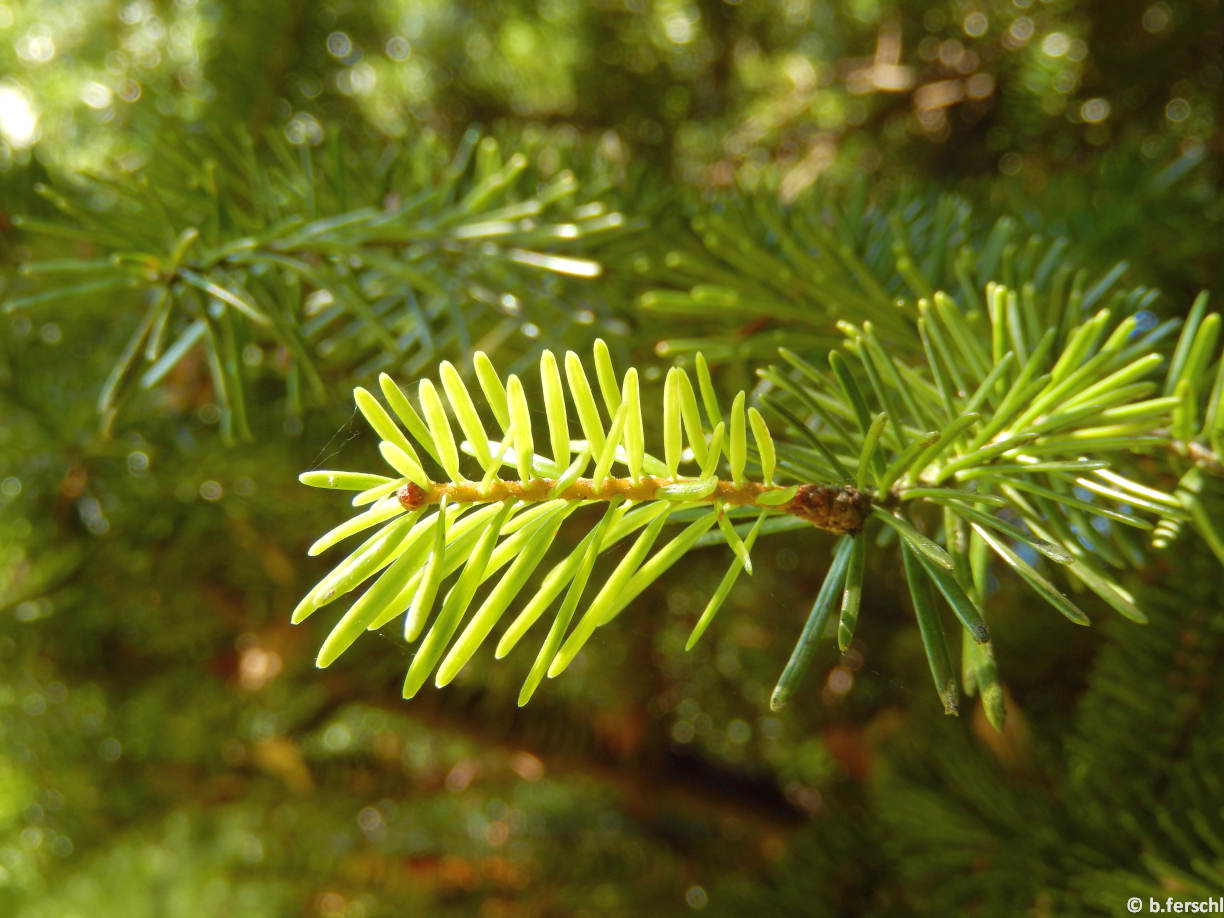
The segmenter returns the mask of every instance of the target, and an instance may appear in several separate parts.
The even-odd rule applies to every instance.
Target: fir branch
[[[731,195],[690,206],[671,246],[659,257],[642,259],[636,267],[652,287],[636,300],[642,315],[684,319],[684,336],[667,335],[657,346],[661,355],[680,356],[699,351],[726,361],[766,360],[779,345],[804,353],[821,353],[837,343],[830,333],[842,318],[871,321],[883,338],[911,353],[918,344],[917,325],[896,308],[927,300],[943,322],[957,312],[985,314],[988,305],[981,292],[989,282],[1002,282],[1012,291],[1023,291],[1026,304],[1039,301],[1048,316],[1073,319],[1122,295],[1130,313],[1150,307],[1156,291],[1119,287],[1126,263],[1113,264],[1099,274],[1090,272],[1066,239],[1029,234],[1009,216],[988,224],[976,216],[966,200],[953,196],[847,206],[840,195],[819,187],[789,205],[767,194]],[[952,339],[957,348],[977,338],[977,328],[964,335],[953,322]],[[965,355],[976,368],[990,344],[988,337]],[[1048,325],[1026,323],[1019,340]]]
[[[534,478],[526,482],[497,481],[489,483],[431,483],[427,490],[411,481],[399,486],[396,492],[400,505],[407,510],[415,510],[427,505],[451,502],[459,504],[510,501],[529,503],[557,500],[568,501],[626,501],[681,500],[686,503],[720,505],[728,507],[767,506],[799,518],[824,531],[854,534],[862,530],[871,501],[869,495],[849,485],[839,487],[808,484],[792,487],[772,487],[758,482],[736,482],[718,479],[697,482],[698,490],[691,479],[645,477],[636,478],[575,479],[572,483],[546,478]]]
[[[908,361],[883,347],[872,324],[842,325],[847,348],[830,353],[828,374],[791,351],[781,352],[790,369],[763,369],[764,403],[819,450],[774,440],[762,415],[738,393],[724,417],[705,358],[696,356],[697,384],[678,366],[668,372],[662,403],[662,458],[647,452],[637,369],[617,375],[602,340],[593,348],[594,381],[572,351],[561,363],[548,351],[540,360],[540,394],[530,396],[517,374],[501,379],[484,353],[474,357],[481,397],[476,397],[450,363],[440,366],[441,389],[422,379],[416,408],[386,374],[379,379],[390,413],[364,388],[354,392],[358,407],[382,438],[381,453],[399,478],[323,471],[303,474],[304,483],[358,490],[354,505],[371,507],[318,540],[312,554],[374,526],[381,527],[317,586],[294,611],[296,621],[383,570],[377,582],[333,628],[318,661],[327,666],[365,628],[379,627],[407,609],[406,637],[426,636],[404,691],[412,696],[435,664],[439,686],[453,679],[523,589],[560,524],[580,506],[604,502],[609,510],[574,553],[554,566],[497,648],[499,656],[511,648],[565,589],[566,597],[523,690],[526,701],[544,674],[559,675],[593,633],[689,551],[716,538],[732,547],[734,559],[689,642],[704,631],[742,569],[752,573],[750,549],[759,532],[779,531],[785,517],[853,537],[875,520],[897,533],[937,688],[949,713],[959,704],[935,607],[941,596],[963,629],[970,686],[989,700],[991,721],[1002,724],[1002,698],[984,611],[983,559],[992,554],[1070,621],[1088,625],[1088,616],[1023,552],[1033,550],[1130,619],[1144,619],[1132,599],[1098,564],[1126,565],[1138,548],[1126,527],[1149,531],[1169,522],[1191,522],[1222,547],[1224,541],[1195,503],[1196,486],[1188,478],[1175,496],[1143,482],[1132,461],[1145,448],[1174,452],[1177,411],[1185,412],[1186,390],[1213,370],[1201,347],[1179,345],[1178,352],[1201,356],[1170,362],[1164,387],[1181,395],[1152,398],[1164,361],[1128,316],[1116,322],[1107,309],[1064,329],[1060,348],[1049,331],[1030,349],[1028,332],[1039,326],[1031,304],[994,283],[985,289],[986,316],[961,328],[946,297],[916,304],[926,361]],[[866,542],[862,536],[843,542],[772,702],[778,708],[790,697],[840,596],[839,645],[847,647],[856,624]],[[575,615],[597,556],[637,532],[631,547],[582,615]],[[489,595],[456,639],[467,608],[484,579],[495,579]],[[662,548],[650,553],[673,514],[689,525]],[[460,572],[428,630],[431,606],[443,580]],[[532,406],[543,402],[544,432],[533,431]],[[747,510],[757,513],[750,530],[734,524]],[[572,439],[570,417],[577,417],[584,439]],[[552,457],[536,454],[536,440],[550,444]],[[464,474],[465,456],[477,461],[476,475]],[[774,484],[779,469],[800,483]]]
[[[136,383],[150,389],[195,348],[204,348],[223,413],[223,429],[242,438],[248,383],[273,367],[285,377],[287,408],[298,413],[306,401],[324,402],[330,378],[387,369],[414,372],[446,355],[465,356],[479,332],[489,349],[498,341],[595,320],[590,310],[577,312],[559,300],[565,278],[596,278],[604,269],[590,248],[625,232],[631,221],[604,203],[584,197],[581,179],[564,169],[548,180],[533,174],[525,155],[471,131],[452,156],[430,133],[376,157],[337,147],[325,155],[271,136],[267,151],[257,152],[249,140],[205,142],[189,138],[187,155],[156,159],[141,175],[97,180],[63,193],[43,187],[44,196],[73,224],[72,232],[101,251],[93,258],[26,263],[21,272],[40,286],[5,299],[4,312],[40,308],[122,292],[129,301],[144,299],[144,314],[100,393],[99,410],[107,421]],[[60,224],[18,218],[17,223],[30,233],[62,234]],[[216,169],[218,161],[243,164],[241,168]],[[106,197],[107,207],[96,207],[94,197]]]
[[[695,354],[696,383],[678,366],[666,374],[661,414],[643,412],[636,368],[616,375],[606,345],[596,342],[591,377],[575,353],[541,358],[538,396],[516,374],[502,379],[481,352],[473,358],[480,394],[469,391],[456,367],[442,363],[439,388],[426,379],[418,385],[418,410],[385,374],[379,381],[392,413],[359,388],[357,404],[383,440],[380,450],[399,478],[353,478],[354,504],[371,508],[318,540],[312,552],[377,525],[382,527],[302,601],[295,620],[385,568],[369,599],[359,600],[327,642],[319,664],[329,664],[364,627],[379,627],[407,608],[410,640],[421,634],[440,583],[460,571],[406,688],[411,695],[439,660],[438,685],[452,679],[520,593],[543,556],[539,546],[581,505],[605,503],[609,510],[571,556],[556,564],[499,643],[498,656],[512,648],[564,591],[565,597],[520,697],[529,698],[544,674],[558,675],[593,633],[692,548],[723,542],[735,558],[694,629],[690,644],[704,632],[742,571],[752,572],[750,550],[758,536],[805,524],[851,536],[881,524],[900,538],[937,688],[950,712],[959,704],[935,610],[941,598],[960,624],[967,689],[982,693],[996,727],[1003,722],[1002,696],[985,614],[985,560],[992,555],[1067,619],[1085,625],[1090,619],[1056,584],[1059,572],[1136,622],[1144,613],[1106,569],[1128,567],[1143,557],[1145,531],[1165,540],[1183,524],[1192,524],[1224,558],[1224,536],[1197,502],[1196,466],[1212,468],[1205,454],[1219,439],[1224,372],[1216,352],[1220,322],[1200,299],[1170,355],[1162,343],[1172,327],[1143,328],[1133,311],[1151,300],[1146,291],[1117,291],[1121,268],[1098,279],[1053,269],[1066,245],[1031,243],[1005,273],[1032,278],[1022,290],[986,281],[1015,240],[1016,226],[1001,220],[978,250],[962,248],[956,260],[913,257],[912,245],[939,245],[892,215],[867,236],[892,240],[896,277],[917,299],[900,301],[849,248],[809,222],[791,223],[837,256],[822,267],[836,303],[850,308],[865,296],[879,305],[861,325],[837,322],[844,344],[827,351],[827,370],[790,348],[779,349],[784,365],[760,369],[762,406],[781,418],[793,437],[776,445],[762,414],[739,392],[725,414],[706,358]],[[694,287],[690,305],[710,316],[770,315],[769,322],[816,330],[831,317],[777,306],[766,291],[792,288],[797,274],[740,239],[738,251],[718,249],[752,297]],[[773,701],[780,706],[791,694],[839,599],[838,644],[849,646],[857,620],[868,534],[839,544],[837,558]],[[583,615],[577,609],[597,558],[631,535],[634,541]],[[1162,489],[1140,465],[1146,454],[1165,455],[1185,474],[1177,488]],[[958,299],[943,293],[916,265],[955,265]],[[466,605],[483,579],[495,580],[489,596],[457,638]],[[662,456],[645,451],[646,417],[661,417]],[[731,239],[726,221],[708,217],[703,240]],[[663,529],[673,520],[689,526],[651,555]],[[302,480],[333,487],[345,473],[314,472]],[[530,543],[530,558],[497,580],[495,574]],[[672,262],[700,275],[704,262],[678,255]],[[785,259],[807,258],[782,238]],[[541,406],[546,429],[532,430]]]
[[[405,696],[412,696],[435,665],[439,686],[454,678],[524,588],[563,520],[581,506],[604,502],[609,511],[574,554],[556,563],[499,646],[499,656],[525,633],[563,589],[568,591],[523,695],[525,701],[543,674],[557,675],[599,627],[606,624],[717,525],[733,552],[732,571],[751,570],[751,537],[742,540],[725,517],[739,508],[754,508],[759,518],[790,516],[835,533],[858,533],[871,506],[870,496],[848,485],[774,485],[776,446],[762,416],[745,410],[742,395],[733,400],[730,423],[713,416],[718,407],[703,372],[695,389],[683,369],[672,370],[663,394],[663,457],[647,452],[637,370],[631,367],[618,377],[604,342],[596,341],[592,362],[600,396],[597,400],[584,363],[572,352],[565,355],[563,383],[555,356],[546,350],[540,361],[540,390],[547,430],[537,438],[552,446],[552,457],[537,455],[530,403],[522,380],[514,373],[502,380],[485,354],[475,355],[481,398],[476,398],[450,363],[440,367],[441,391],[429,380],[420,380],[415,406],[385,373],[379,382],[390,411],[364,388],[355,390],[356,405],[382,439],[380,452],[399,478],[325,470],[302,474],[304,484],[359,491],[353,504],[370,508],[324,535],[310,548],[313,554],[376,526],[376,531],[305,596],[293,615],[296,622],[377,574],[379,578],[336,625],[320,653],[319,665],[328,665],[365,629],[379,627],[405,612],[405,637],[423,641],[405,684]],[[597,556],[637,533],[632,545],[582,614],[575,616]],[[651,553],[671,514],[687,513],[688,527]],[[459,573],[436,615],[430,610],[445,578]],[[482,605],[463,623],[481,582],[493,581]],[[761,478],[749,475],[749,428]],[[571,410],[586,438],[570,439]],[[475,460],[478,474],[468,477],[462,456]],[[496,439],[487,432],[490,421],[502,430]],[[457,440],[452,424],[457,423],[465,439]]]

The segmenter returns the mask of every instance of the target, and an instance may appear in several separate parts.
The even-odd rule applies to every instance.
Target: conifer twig
[[[645,476],[635,481],[630,478],[578,479],[563,490],[555,492],[558,480],[537,477],[526,482],[498,480],[487,485],[474,482],[456,483],[432,483],[427,491],[412,481],[400,486],[396,493],[400,505],[408,511],[444,501],[461,504],[512,500],[528,503],[559,499],[569,501],[602,501],[621,500],[637,502],[666,499],[660,491],[685,482],[674,479]],[[827,532],[855,534],[861,530],[872,505],[871,495],[850,485],[837,486],[808,484],[792,487],[767,486],[756,482],[744,482],[737,486],[734,482],[719,479],[707,497],[688,501],[695,503],[723,504],[729,506],[759,506],[763,495],[793,496],[775,508],[779,512],[796,516]]]

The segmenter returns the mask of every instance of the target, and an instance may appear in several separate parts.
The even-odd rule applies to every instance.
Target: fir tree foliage
[[[413,696],[436,666],[436,684],[448,684],[488,636],[539,567],[561,523],[592,503],[606,506],[573,553],[553,566],[501,638],[496,656],[506,655],[557,599],[561,602],[519,699],[525,704],[544,675],[560,675],[592,635],[712,531],[733,548],[733,562],[690,639],[699,638],[741,572],[752,570],[750,549],[762,522],[790,514],[832,531],[853,532],[861,528],[869,503],[856,490],[775,484],[776,448],[761,414],[738,393],[724,422],[704,363],[699,362],[697,386],[680,367],[668,372],[660,414],[664,420],[662,451],[646,452],[639,375],[634,367],[618,377],[606,344],[597,339],[588,371],[576,353],[542,353],[534,397],[543,403],[546,430],[537,434],[545,455],[539,454],[527,391],[517,374],[502,378],[482,351],[473,357],[479,388],[476,398],[451,363],[440,365],[441,390],[428,378],[419,382],[416,407],[386,373],[378,380],[390,412],[364,387],[354,390],[357,406],[381,439],[380,450],[394,477],[324,470],[304,473],[304,484],[359,491],[352,504],[370,508],[322,536],[310,549],[313,554],[375,526],[380,527],[307,595],[293,614],[296,622],[380,572],[378,579],[336,624],[319,654],[319,666],[327,666],[366,629],[375,629],[402,615],[405,640],[422,640],[405,682],[405,697]],[[577,615],[600,555],[633,538],[614,570]],[[742,539],[728,519],[734,507],[754,514],[754,527]],[[651,554],[666,522],[684,522],[683,530]],[[481,605],[459,630],[479,585],[494,580]],[[440,583],[450,574],[458,574],[435,615]],[[461,453],[476,465],[475,477],[464,475]],[[571,439],[571,411],[582,439]],[[501,433],[489,436],[489,421]]]
[[[783,204],[774,193],[723,195],[712,201],[692,202],[663,253],[639,255],[632,267],[651,287],[636,300],[640,313],[685,321],[686,335],[666,337],[659,345],[661,355],[674,355],[700,348],[711,361],[765,361],[779,344],[801,353],[837,346],[836,324],[844,319],[869,320],[892,346],[917,347],[916,325],[896,307],[941,291],[965,309],[983,310],[986,284],[998,283],[1059,310],[1070,295],[1081,312],[1061,312],[1068,322],[1099,306],[1114,305],[1136,313],[1153,307],[1159,292],[1143,286],[1124,289],[1120,283],[1129,266],[1121,260],[1100,271],[1087,264],[1070,238],[1026,229],[1011,215],[987,223],[963,196],[906,193],[880,201],[861,182],[848,193],[818,187],[792,204]],[[1111,304],[1110,297],[1124,295],[1125,304]]]
[[[894,319],[918,344],[915,358],[904,360],[873,323],[840,323],[845,345],[828,352],[823,368],[784,347],[779,363],[760,369],[762,407],[784,423],[791,437],[776,444],[763,415],[739,392],[724,413],[705,357],[695,356],[696,387],[685,370],[672,367],[665,380],[661,418],[662,457],[646,453],[638,371],[631,367],[619,378],[602,341],[594,347],[594,388],[577,354],[566,354],[564,383],[554,354],[544,352],[538,394],[529,398],[517,375],[503,381],[484,354],[475,357],[479,399],[449,362],[440,368],[441,388],[464,438],[458,443],[437,385],[420,381],[418,411],[387,375],[379,378],[391,414],[364,388],[354,395],[396,477],[317,470],[303,475],[304,483],[356,490],[355,506],[373,506],[316,541],[313,552],[378,524],[382,526],[304,598],[295,620],[387,569],[335,627],[318,659],[326,666],[362,632],[404,615],[406,640],[421,637],[442,579],[459,572],[411,665],[404,695],[414,695],[439,660],[438,685],[452,680],[523,589],[563,520],[585,503],[608,505],[576,550],[555,565],[498,644],[497,656],[507,653],[568,586],[519,700],[525,703],[544,676],[562,672],[594,632],[690,550],[720,541],[731,545],[734,561],[695,626],[689,647],[706,628],[742,570],[751,571],[750,549],[759,536],[813,524],[839,534],[828,573],[772,697],[775,710],[791,697],[836,610],[838,646],[848,648],[857,622],[867,544],[897,542],[932,676],[947,713],[957,711],[959,690],[943,610],[952,611],[966,691],[980,694],[993,724],[1003,723],[1003,696],[984,612],[992,557],[1070,621],[1087,625],[1090,618],[1057,581],[1094,594],[1126,618],[1144,622],[1144,612],[1108,568],[1125,568],[1141,557],[1154,531],[1192,522],[1211,541],[1220,539],[1215,525],[1184,485],[1174,494],[1149,485],[1141,464],[1155,459],[1192,477],[1213,464],[1222,430],[1217,344],[1219,321],[1201,297],[1169,355],[1169,326],[1146,327],[1123,294],[1087,316],[1079,287],[1040,298],[990,282],[976,307],[963,308],[942,292],[891,307]],[[598,555],[642,529],[581,617],[574,616]],[[514,560],[452,644],[478,586]],[[550,457],[537,455],[531,420],[533,404],[544,408]],[[480,473],[470,480],[460,471],[460,452],[475,458]],[[686,526],[650,556],[667,522]],[[480,402],[502,433],[491,439],[476,403]],[[583,435],[572,440],[566,394]],[[425,468],[426,462],[442,471],[440,483]]]
[[[1041,568],[1054,565],[1077,591],[1090,591],[1127,619],[1147,620],[1134,598],[1118,581],[1117,572],[1139,562],[1182,524],[1190,522],[1208,545],[1220,545],[1220,526],[1204,508],[1196,485],[1217,466],[1222,431],[1218,317],[1206,315],[1207,297],[1200,296],[1170,353],[1169,326],[1143,327],[1140,315],[1126,314],[1124,295],[1114,297],[1120,316],[1107,307],[1077,322],[1084,309],[1074,291],[1062,302],[1041,301],[992,283],[984,290],[984,308],[964,310],[940,293],[899,307],[912,321],[922,348],[913,363],[897,359],[895,346],[883,344],[872,323],[841,324],[846,346],[831,352],[824,370],[783,348],[781,364],[761,370],[766,405],[787,422],[795,443],[781,446],[781,467],[806,480],[853,479],[874,490],[877,518],[903,543],[904,567],[933,677],[949,713],[956,708],[955,679],[932,597],[940,594],[959,621],[966,691],[980,692],[995,724],[1003,718],[997,673],[982,621],[990,556],[1002,563],[1068,620],[1088,625],[1088,615]],[[857,610],[839,624],[839,644],[847,646]],[[1166,490],[1148,484],[1153,466],[1165,468]],[[829,578],[842,576],[835,562]]]
[[[989,915],[1012,915],[1019,904],[1040,904],[1060,915],[1108,915],[1133,895],[1157,900],[1206,899],[1224,892],[1223,790],[1218,779],[1219,689],[1211,674],[1224,642],[1218,610],[1218,564],[1210,554],[1196,549],[1192,533],[1184,532],[1170,548],[1155,555],[1149,568],[1163,579],[1150,578],[1136,590],[1137,599],[1149,613],[1149,624],[1140,630],[1118,620],[1104,626],[1108,642],[1089,669],[1087,685],[1057,749],[1032,748],[1021,732],[1011,732],[1000,762],[961,733],[938,728],[921,740],[911,736],[890,745],[887,772],[877,784],[888,850],[901,872],[908,901],[918,914],[971,911]],[[1206,500],[1217,516],[1222,509],[1218,486]]]
[[[1220,563],[1223,559],[1219,302],[1193,298],[1219,274],[1219,8],[1190,0],[1114,5],[1012,2],[701,4],[52,2],[0,3],[0,189],[0,419],[0,890],[1,914],[496,914],[1116,915],[1128,897],[1185,900],[1224,894]],[[393,558],[294,630],[288,613],[314,577],[374,536]],[[314,673],[315,644],[340,620],[358,636],[356,603],[398,618]],[[585,617],[614,575],[621,595],[656,572],[671,561],[606,630]],[[853,495],[857,535],[813,527],[816,495]],[[393,685],[451,674],[465,640],[476,650],[449,688],[400,704]],[[569,578],[516,637],[512,631],[556,569]],[[633,373],[642,421],[610,437]],[[557,686],[542,681],[585,628],[594,631]],[[308,561],[309,538],[338,523],[343,539]],[[589,400],[569,382],[569,349],[588,378]],[[605,471],[589,431],[615,443]]]
[[[570,168],[537,169],[529,143],[507,152],[494,137],[469,130],[453,152],[429,131],[407,145],[362,145],[333,131],[321,147],[271,133],[259,145],[246,133],[187,136],[134,173],[86,176],[79,187],[37,186],[59,218],[21,217],[17,223],[30,233],[78,244],[87,256],[25,262],[21,270],[35,285],[5,300],[4,312],[111,299],[133,314],[131,335],[100,391],[97,407],[107,421],[132,389],[158,387],[194,348],[203,348],[228,438],[249,439],[247,389],[271,365],[284,380],[287,410],[327,402],[329,381],[388,369],[414,373],[443,357],[464,354],[479,345],[490,351],[525,328],[558,328],[596,320],[592,310],[562,308],[556,279],[598,277],[602,266],[584,253],[594,240],[624,232],[627,219],[599,197],[607,177],[587,167],[581,183]]]
[[[365,388],[355,396],[394,475],[310,471],[306,483],[355,490],[361,513],[315,542],[315,552],[374,527],[374,532],[299,604],[294,621],[380,575],[329,635],[318,661],[327,666],[362,632],[404,615],[406,639],[421,640],[404,691],[412,696],[435,668],[438,685],[450,682],[529,585],[562,521],[591,503],[606,507],[574,551],[554,565],[497,646],[503,656],[558,598],[561,604],[520,698],[565,669],[592,634],[692,549],[729,544],[733,559],[692,631],[691,648],[730,594],[759,538],[815,524],[836,534],[829,570],[772,696],[775,709],[788,702],[836,613],[837,646],[844,651],[855,637],[869,546],[897,545],[934,683],[948,713],[957,710],[956,636],[966,691],[981,694],[994,724],[1003,722],[1002,695],[984,610],[992,558],[1072,622],[1090,621],[1063,581],[1139,622],[1145,613],[1116,576],[1189,526],[1224,560],[1224,533],[1200,502],[1206,476],[1220,475],[1224,427],[1220,319],[1200,296],[1185,323],[1150,321],[1155,291],[1120,286],[1124,262],[1096,276],[1076,264],[1065,240],[1026,235],[1009,218],[980,229],[965,202],[949,197],[882,207],[858,193],[839,206],[815,193],[787,206],[764,194],[691,206],[687,235],[661,257],[625,256],[609,245],[631,222],[592,196],[570,171],[530,176],[529,157],[470,131],[452,155],[430,137],[365,159],[334,140],[320,149],[273,139],[263,154],[246,138],[201,137],[140,173],[69,194],[40,189],[73,225],[26,218],[25,228],[72,240],[105,254],[24,264],[45,286],[7,299],[6,312],[107,295],[143,299],[144,311],[97,400],[107,420],[133,386],[156,387],[191,352],[202,348],[228,436],[246,437],[246,391],[269,347],[293,412],[339,379],[378,377],[390,412]],[[595,316],[529,276],[593,279],[609,259],[656,286],[636,300],[645,329],[658,314],[695,317],[695,335],[663,340],[658,353],[692,363],[666,372],[660,413],[642,411],[643,366],[615,374],[607,346],[596,343],[590,377],[579,356],[544,351],[531,395],[519,375],[500,376],[488,356],[520,331],[593,322]],[[577,614],[599,558],[633,535],[608,584]],[[730,366],[753,370],[757,385],[724,403],[718,374]],[[419,381],[415,408],[387,371],[407,381],[444,355],[437,382]],[[651,555],[669,523],[686,527]],[[538,453],[531,414],[546,420]],[[460,468],[461,452],[479,467],[471,479]],[[464,619],[486,580],[484,604]],[[530,343],[511,349],[519,370]],[[766,418],[787,435],[775,443]],[[645,452],[648,432],[662,448]]]
[[[1009,216],[981,226],[964,200],[907,198],[892,206],[870,201],[862,185],[850,196],[810,195],[789,206],[768,195],[730,196],[692,207],[676,245],[660,257],[639,259],[634,267],[657,284],[637,301],[641,314],[687,318],[698,332],[660,342],[659,354],[683,356],[696,348],[761,381],[756,393],[788,429],[780,463],[803,480],[850,480],[883,490],[926,517],[930,533],[954,555],[959,582],[966,591],[986,569],[975,557],[994,555],[1069,619],[1086,624],[1087,616],[1041,571],[1038,559],[1062,564],[1075,588],[1089,590],[1128,618],[1143,620],[1143,612],[1119,582],[1118,572],[1140,562],[1147,547],[1163,548],[1188,523],[1223,562],[1220,528],[1200,502],[1207,478],[1221,474],[1221,372],[1218,316],[1209,313],[1206,293],[1197,298],[1185,323],[1155,320],[1156,290],[1122,286],[1125,261],[1097,274],[1081,264],[1068,239],[1026,232]],[[939,631],[923,629],[937,687],[951,686],[943,650],[930,644]],[[965,672],[995,671],[966,640],[963,655]],[[980,515],[993,504],[1015,528],[992,528]],[[839,645],[848,646],[857,606],[839,622]],[[910,581],[916,611],[926,605]],[[955,699],[941,687],[948,710]],[[860,325],[842,317],[866,316]]]

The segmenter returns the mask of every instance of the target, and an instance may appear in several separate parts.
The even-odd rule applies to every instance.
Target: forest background
[[[620,360],[666,369],[698,327],[722,386],[750,388],[764,359],[740,346],[759,331],[649,308],[659,291],[686,287],[675,251],[702,245],[712,212],[724,246],[749,237],[770,248],[769,206],[916,222],[954,213],[957,239],[989,248],[992,232],[1066,240],[1063,256],[1116,284],[1150,289],[1142,308],[1154,320],[1185,316],[1196,293],[1218,284],[1224,224],[1224,12],[1216,0],[877,0],[512,2],[236,0],[0,2],[0,458],[0,914],[25,916],[286,915],[352,916],[1121,914],[1127,896],[1199,898],[1224,893],[1221,562],[1191,537],[1119,576],[1145,603],[1146,627],[1093,609],[1094,628],[1075,628],[1004,577],[990,607],[1009,716],[999,733],[970,698],[955,720],[942,714],[895,558],[872,563],[859,632],[846,655],[827,643],[790,707],[773,713],[768,696],[828,567],[828,536],[814,531],[762,539],[720,618],[692,652],[682,652],[690,627],[726,566],[726,548],[698,552],[656,584],[525,709],[514,703],[529,660],[478,658],[451,687],[402,702],[398,686],[411,652],[395,639],[361,641],[326,672],[313,667],[326,622],[289,625],[289,610],[326,568],[305,547],[336,520],[335,495],[300,487],[297,473],[335,463],[365,467],[375,452],[347,394],[385,366],[368,356],[286,389],[280,353],[253,344],[238,350],[247,382],[241,419],[200,346],[98,408],[142,308],[131,292],[105,288],[36,300],[51,285],[22,271],[31,261],[85,259],[117,249],[99,228],[130,187],[185,187],[223,203],[226,188],[259,186],[259,162],[294,189],[340,189],[398,155],[434,183],[465,148],[495,166],[519,156],[539,187],[571,173],[581,232],[530,237],[546,263],[505,264],[475,245],[445,251],[435,278],[459,303],[450,334],[385,367],[406,383],[478,345],[524,361],[541,348],[585,350],[601,334]],[[80,233],[45,234],[61,200]]]

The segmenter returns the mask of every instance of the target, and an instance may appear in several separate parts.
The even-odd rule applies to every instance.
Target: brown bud
[[[417,509],[424,504],[428,495],[426,491],[418,485],[412,482],[409,482],[399,488],[397,494],[399,502],[404,509],[409,510]]]
[[[807,484],[800,487],[796,495],[786,507],[787,511],[826,531],[855,534],[861,530],[873,504],[870,495],[851,486],[834,487]]]

